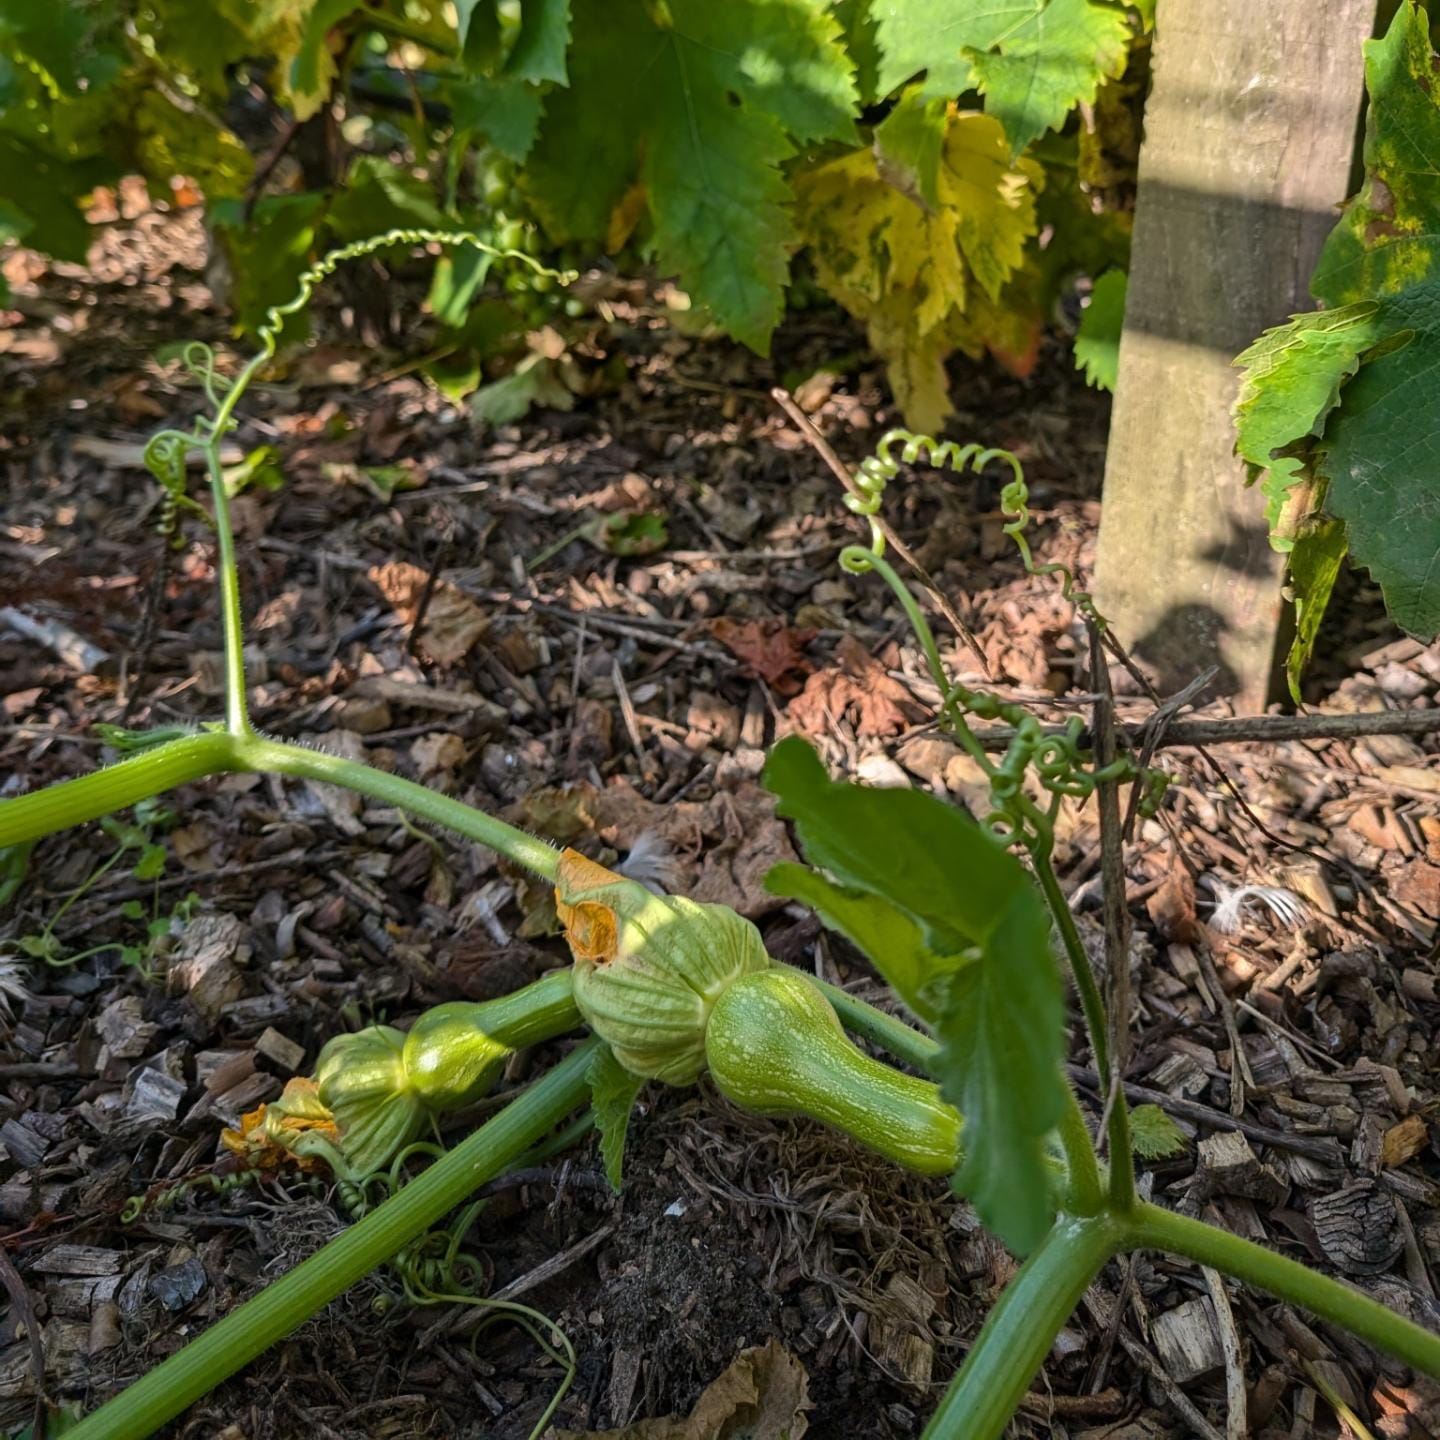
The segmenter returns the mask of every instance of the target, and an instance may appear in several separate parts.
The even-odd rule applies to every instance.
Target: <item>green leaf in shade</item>
[[[523,180],[552,239],[607,242],[617,207],[639,180],[660,263],[738,339],[763,354],[779,318],[794,230],[788,211],[790,191],[780,167],[795,154],[797,140],[853,139],[856,98],[852,67],[833,16],[809,0],[671,0],[660,6],[637,0],[576,0],[568,64],[569,87],[548,94],[544,124]]]
[[[937,1021],[944,994],[937,992],[933,981],[968,962],[968,955],[940,957],[925,944],[919,925],[910,916],[879,895],[838,885],[812,869],[791,862],[774,865],[765,875],[764,886],[769,893],[805,903],[817,913],[828,927],[842,934],[866,954],[890,986],[919,1018],[932,1025]]]
[[[507,76],[496,77],[477,76],[452,79],[447,88],[455,129],[476,132],[509,159],[519,162],[525,159],[536,140],[543,108],[542,92],[538,86]]]
[[[828,873],[829,881],[807,887],[824,917],[878,949],[892,939],[898,946],[894,967],[943,1042],[934,1070],[944,1095],[966,1115],[966,1148],[954,1185],[976,1205],[982,1219],[1020,1254],[1039,1243],[1053,1215],[1043,1146],[1064,1105],[1062,991],[1049,941],[1050,920],[1042,898],[1020,862],[990,839],[966,814],[929,794],[907,789],[875,789],[831,780],[813,749],[799,737],[788,737],[771,750],[764,783],[777,797],[777,814],[793,821],[807,860]],[[787,894],[802,889],[787,866],[775,880]],[[878,897],[885,910],[849,904],[858,895]],[[921,974],[928,957],[938,962],[931,974]]]
[[[396,228],[454,228],[440,209],[431,186],[408,169],[381,156],[362,155],[354,161],[329,212],[329,224],[335,238],[340,241],[363,239]]]
[[[1366,182],[1327,241],[1311,285],[1316,296],[1330,307],[1375,301],[1377,344],[1342,390],[1317,448],[1316,471],[1329,483],[1324,502],[1330,514],[1345,523],[1351,554],[1381,585],[1390,615],[1407,631],[1428,641],[1440,633],[1440,407],[1436,403],[1436,375],[1440,373],[1440,118],[1440,90],[1425,8],[1405,0],[1384,37],[1366,44],[1366,77],[1370,100],[1364,151]]]
[[[1185,1149],[1185,1136],[1173,1119],[1157,1105],[1146,1104],[1135,1107],[1130,1113],[1130,1128],[1133,1149],[1138,1156],[1147,1159],[1162,1159],[1179,1153]]]
[[[1320,627],[1348,548],[1346,528],[1343,522],[1321,517],[1308,521],[1294,538],[1289,557],[1289,582],[1295,608],[1296,631],[1286,662],[1287,679],[1292,696],[1298,704],[1301,700],[1300,682],[1313,654]]]
[[[224,251],[231,277],[229,303],[240,327],[251,332],[264,320],[267,308],[287,302],[296,292],[299,276],[310,263],[324,197],[316,191],[290,196],[260,198],[247,222],[241,200],[223,200],[210,205],[210,216],[217,240]],[[290,317],[285,326],[286,340],[296,340],[304,334],[305,314]]]
[[[458,330],[463,326],[473,304],[483,286],[492,262],[492,256],[470,244],[447,249],[436,261],[427,302],[437,321],[449,329]]]
[[[1126,271],[1112,268],[1094,281],[1089,302],[1083,313],[1074,344],[1075,364],[1084,372],[1088,385],[1114,392],[1118,376],[1118,355],[1124,319],[1127,284]]]
[[[607,1177],[613,1190],[619,1194],[622,1181],[623,1155],[629,1122],[636,1100],[647,1081],[625,1069],[615,1057],[609,1046],[605,1045],[596,1052],[588,1071],[591,1100],[601,1137],[601,1152]]]
[[[551,81],[563,85],[567,82],[566,55],[570,39],[570,0],[523,0],[519,33],[505,63],[506,73],[520,80],[535,82]]]

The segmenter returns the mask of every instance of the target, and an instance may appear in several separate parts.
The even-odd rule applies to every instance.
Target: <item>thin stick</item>
[[[934,604],[974,655],[986,680],[992,679],[988,661],[973,634],[915,556],[881,515],[869,517],[889,545],[915,573],[928,592]],[[795,425],[805,440],[829,468],[852,498],[867,504],[868,499],[856,483],[849,469],[786,390],[778,386],[769,391],[771,397]]]
[[[45,1359],[41,1332],[32,1299],[23,1279],[6,1251],[0,1247],[0,1282],[9,1296],[14,1316],[23,1328],[27,1339],[35,1393],[31,1432],[34,1440],[45,1440],[47,1410],[45,1399]]]
[[[1180,721],[1170,724],[1154,748],[1189,747],[1231,743],[1274,743],[1288,741],[1356,739],[1382,735],[1417,736],[1440,732],[1440,707],[1420,710],[1389,711],[1346,715],[1247,716],[1230,719]],[[974,735],[986,751],[1003,752],[1016,737],[1016,729],[1009,727],[975,728]],[[1116,743],[1122,749],[1135,749],[1143,740],[1143,731],[1122,725],[1117,726]],[[1064,735],[1064,726],[1048,726],[1042,732],[1047,735]]]
[[[1109,1093],[1107,1100],[1107,1131],[1110,1142],[1110,1191],[1112,1203],[1120,1210],[1128,1209],[1135,1199],[1134,1167],[1127,1106],[1123,1095],[1123,1080],[1129,1053],[1129,1031],[1131,1004],[1129,962],[1130,921],[1126,903],[1126,884],[1118,781],[1108,780],[1097,784],[1105,945],[1108,973],[1109,1071],[1105,1078]],[[1097,772],[1112,764],[1116,757],[1113,691],[1100,630],[1092,621],[1087,621],[1093,687],[1100,696],[1093,708],[1094,755]]]

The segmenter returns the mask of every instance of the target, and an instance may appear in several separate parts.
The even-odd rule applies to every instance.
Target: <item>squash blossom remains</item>
[[[590,1028],[610,1045],[618,1061],[633,1074],[679,1086],[694,1082],[706,1065],[705,1035],[712,1007],[736,978],[768,969],[771,963],[757,928],[727,907],[657,894],[567,848],[561,858],[555,893],[557,910],[573,955],[574,1001]]]

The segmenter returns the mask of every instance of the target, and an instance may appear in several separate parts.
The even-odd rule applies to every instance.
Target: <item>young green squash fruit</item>
[[[909,1169],[925,1174],[950,1175],[959,1163],[961,1120],[959,1113],[941,1099],[938,1085],[905,1074],[868,1056],[848,1038],[830,1002],[801,973],[778,966],[734,980],[712,1007],[705,1039],[706,1060],[717,1087],[743,1109],[764,1116],[807,1115],[841,1131],[867,1147]]]

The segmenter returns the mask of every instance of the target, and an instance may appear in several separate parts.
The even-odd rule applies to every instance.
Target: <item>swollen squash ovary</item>
[[[913,1171],[949,1175],[958,1166],[961,1124],[959,1113],[941,1099],[938,1086],[903,1073],[868,1056],[848,1038],[830,1002],[801,973],[778,966],[734,980],[712,1006],[706,1035],[705,1054],[714,1083],[727,1097],[750,1112],[767,1116],[807,1115],[844,1132],[867,1147]]]

